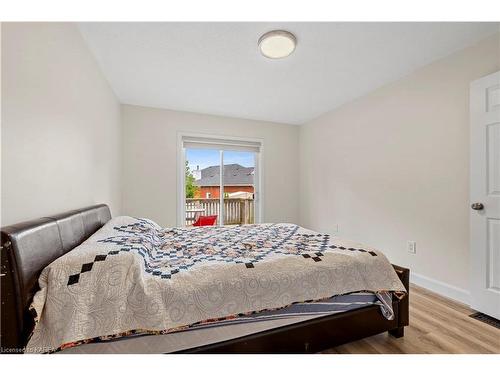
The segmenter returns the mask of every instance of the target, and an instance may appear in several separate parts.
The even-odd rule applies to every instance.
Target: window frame
[[[202,144],[204,140],[208,140],[207,145],[220,141],[230,147],[233,141],[235,145],[235,151],[241,151],[241,143],[253,143],[258,144],[259,149],[258,153],[254,151],[255,164],[254,185],[255,187],[254,200],[255,209],[254,214],[254,223],[261,223],[264,217],[263,170],[264,144],[264,140],[260,138],[243,137],[186,132],[177,132],[177,139],[177,227],[185,227],[185,173],[186,151],[183,143],[186,138],[190,139],[195,138]],[[213,149],[220,152],[221,178],[221,187],[223,180],[223,150],[215,148]],[[224,206],[223,201],[224,197],[222,193],[221,198],[221,214],[223,215]],[[224,225],[222,217],[222,225]]]

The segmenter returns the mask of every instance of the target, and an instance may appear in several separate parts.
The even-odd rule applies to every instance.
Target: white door
[[[500,319],[500,71],[472,82],[470,88],[470,119],[471,133],[470,166],[471,170],[470,193],[471,206],[470,215],[471,239],[470,247],[471,261],[471,307],[476,310]]]

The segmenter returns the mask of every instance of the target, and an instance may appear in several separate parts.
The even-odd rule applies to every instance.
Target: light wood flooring
[[[500,354],[500,329],[491,326],[468,316],[473,312],[469,307],[438,295],[425,289],[412,285],[410,285],[410,325],[405,328],[405,337],[397,339],[385,333],[374,336],[327,350],[322,353],[363,354],[395,354],[410,353],[414,354],[491,353]]]

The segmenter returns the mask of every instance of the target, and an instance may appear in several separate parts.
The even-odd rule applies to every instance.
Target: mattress
[[[257,313],[247,316],[240,316],[234,318],[194,325],[182,331],[159,335],[142,335],[130,336],[104,341],[88,343],[63,350],[57,353],[66,354],[119,354],[170,353],[238,338],[257,333],[325,316],[331,315],[375,305],[383,306],[381,299],[372,293],[364,293],[360,292],[337,296],[317,302],[303,303],[297,303],[282,309]],[[389,295],[384,298],[388,303]]]

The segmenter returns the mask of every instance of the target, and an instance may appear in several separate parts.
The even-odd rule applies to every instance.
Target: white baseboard
[[[468,291],[451,285],[422,275],[410,272],[410,282],[422,287],[430,290],[445,297],[452,299],[467,305],[470,305],[470,292]],[[411,297],[411,289],[410,291],[410,299]]]

